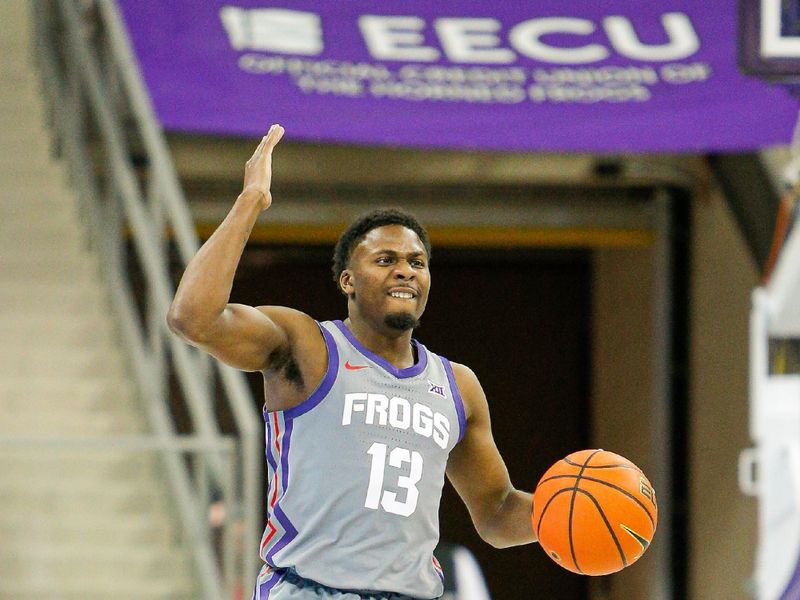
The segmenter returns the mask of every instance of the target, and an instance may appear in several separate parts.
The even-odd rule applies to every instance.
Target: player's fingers
[[[258,146],[257,146],[249,160],[248,159],[247,164],[251,164],[259,158],[263,152],[265,145],[266,145],[268,136],[266,135],[262,137],[262,138]]]
[[[269,131],[266,137],[267,146],[270,150],[275,147],[282,137],[284,133],[284,128],[278,124],[275,124],[271,126]]]
[[[263,136],[261,141],[259,145],[256,150],[256,153],[260,155],[268,145],[269,143],[269,132],[267,135]]]

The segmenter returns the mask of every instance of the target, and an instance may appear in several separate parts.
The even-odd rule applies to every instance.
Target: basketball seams
[[[586,490],[580,488],[576,491],[579,491],[590,499],[597,509],[611,536],[620,555],[624,568],[628,566],[624,551],[619,540],[614,531],[613,528],[599,503],[593,495]]]
[[[573,461],[567,457],[562,459],[563,461],[572,466],[580,467],[586,469],[600,469],[621,468],[625,469],[634,470],[641,474],[644,474],[639,468],[633,465],[625,463],[616,463],[605,465],[582,465]]]
[[[577,451],[552,465],[536,485],[533,516],[535,531],[548,555],[566,569],[582,575],[601,575],[618,571],[637,561],[642,553],[629,546],[629,537],[617,533],[616,520],[632,519],[631,525],[647,532],[647,522],[636,512],[635,505],[645,513],[654,534],[658,511],[651,485],[640,468],[623,457],[601,449]],[[646,549],[649,541],[619,524]],[[587,498],[593,504],[596,511],[585,501],[579,498]],[[550,544],[559,551],[560,556],[550,549]],[[557,496],[570,494],[556,501]]]
[[[655,531],[656,524],[654,518],[645,504],[628,491],[621,487],[603,480],[584,475],[580,477],[585,480],[609,487],[621,493],[635,502],[645,511]],[[546,478],[539,482],[539,485],[555,479],[574,478],[578,478],[578,475],[565,474],[563,475],[556,475]],[[573,488],[564,488],[568,490]]]
[[[573,539],[573,518],[575,501],[579,487],[579,482],[586,467],[595,455],[603,450],[594,450],[587,458],[577,476],[572,489],[572,496],[570,502],[570,506],[568,520],[568,533],[569,545],[572,559],[578,571],[582,574],[584,574],[578,563],[575,551]]]
[[[572,491],[573,487],[566,487],[568,488],[563,488],[552,494],[548,500],[543,508],[538,520],[536,528],[536,533],[538,539],[539,533],[541,526],[542,521],[546,512],[550,505],[555,499],[560,494]]]

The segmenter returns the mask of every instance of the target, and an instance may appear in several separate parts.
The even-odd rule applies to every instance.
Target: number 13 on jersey
[[[410,463],[410,471],[408,475],[401,475],[397,477],[396,487],[407,491],[405,500],[399,501],[395,492],[384,489],[384,481],[388,448],[386,444],[374,442],[367,452],[372,458],[369,485],[364,506],[370,509],[377,510],[380,506],[387,512],[406,517],[410,516],[415,511],[419,495],[419,491],[416,485],[422,477],[423,465],[423,458],[420,453],[403,448],[393,448],[388,454],[388,460],[389,466],[398,469],[403,468],[406,463]]]

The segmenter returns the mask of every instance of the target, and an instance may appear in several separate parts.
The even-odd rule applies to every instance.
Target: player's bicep
[[[247,371],[257,371],[266,367],[270,356],[277,348],[288,344],[288,335],[283,325],[271,317],[267,307],[258,308],[239,304],[229,304],[202,338],[190,341],[194,345],[204,350],[219,360],[233,367]]]
[[[448,478],[466,505],[479,532],[494,517],[512,487],[508,471],[492,436],[488,404],[484,393],[474,374],[465,367],[461,367],[461,373],[457,373],[461,394],[468,412],[467,426],[464,438],[453,450],[448,461],[447,474]]]

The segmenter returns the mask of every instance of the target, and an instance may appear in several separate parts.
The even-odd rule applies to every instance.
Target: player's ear
[[[342,292],[348,297],[352,295],[354,291],[352,280],[352,273],[349,269],[345,269],[340,273],[339,280],[339,286]]]

